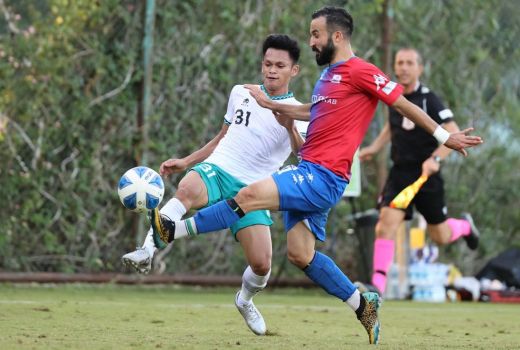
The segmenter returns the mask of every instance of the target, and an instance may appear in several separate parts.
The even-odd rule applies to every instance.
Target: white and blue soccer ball
[[[164,184],[162,179],[156,171],[144,166],[139,166],[128,170],[123,175],[119,181],[118,188],[118,194],[122,203],[126,208],[139,213],[142,213],[155,208],[159,205],[162,200],[164,193]]]

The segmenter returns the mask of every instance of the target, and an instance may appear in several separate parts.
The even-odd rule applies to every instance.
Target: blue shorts
[[[324,241],[326,237],[325,228],[328,214],[330,210],[340,199],[348,183],[346,179],[333,173],[324,167],[307,161],[301,161],[298,166],[290,165],[285,167],[271,175],[278,188],[280,205],[279,210],[284,211],[284,222],[286,231],[289,231],[298,222],[303,221],[315,236],[317,240]]]

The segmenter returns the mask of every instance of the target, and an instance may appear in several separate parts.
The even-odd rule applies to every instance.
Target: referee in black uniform
[[[394,110],[390,109],[389,120],[373,143],[360,151],[360,160],[369,160],[391,140],[391,157],[393,164],[379,201],[380,215],[376,228],[376,240],[374,246],[372,285],[383,295],[386,284],[386,275],[393,261],[395,248],[394,241],[398,228],[402,221],[412,219],[413,206],[423,215],[428,224],[427,230],[432,240],[438,244],[447,244],[463,237],[471,250],[476,249],[478,245],[478,232],[469,213],[465,213],[461,219],[447,218],[447,210],[445,205],[443,180],[440,174],[441,161],[452,151],[439,144],[434,137]],[[415,48],[403,48],[396,53],[394,65],[395,74],[399,82],[404,88],[404,97],[421,108],[433,119],[451,133],[459,131],[451,110],[445,107],[441,101],[430,89],[418,82],[423,70],[421,55]],[[415,181],[423,173],[430,176],[410,205],[406,210],[390,208],[389,203],[404,188]]]

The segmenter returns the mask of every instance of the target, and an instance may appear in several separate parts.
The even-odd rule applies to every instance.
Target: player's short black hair
[[[294,64],[296,64],[300,57],[300,49],[297,41],[293,39],[287,35],[283,34],[271,34],[264,40],[262,51],[264,56],[269,48],[277,49],[287,51]]]
[[[332,33],[336,31],[340,31],[349,38],[351,37],[354,30],[354,26],[353,19],[349,12],[343,8],[339,7],[331,6],[326,6],[312,13],[312,19],[314,19],[324,16],[326,19],[328,33]]]

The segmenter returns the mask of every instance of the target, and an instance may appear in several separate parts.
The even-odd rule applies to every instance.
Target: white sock
[[[175,239],[178,239],[182,237],[189,236],[193,236],[198,234],[194,218],[192,217],[184,220],[176,221],[175,222]]]
[[[259,276],[253,272],[249,265],[244,272],[242,278],[242,287],[238,299],[241,304],[249,304],[254,296],[259,292],[264,289],[267,284],[271,271],[271,270],[264,276]]]
[[[180,220],[187,210],[182,203],[178,199],[174,197],[167,202],[160,210],[160,213],[167,215],[170,219],[174,220]],[[155,245],[153,239],[153,230],[150,228],[145,239],[142,247],[146,249],[150,256],[153,257],[155,250]]]
[[[352,308],[353,311],[355,311],[359,308],[361,295],[358,289],[356,289],[354,293],[346,300],[346,302],[350,308]]]
[[[153,257],[155,250],[155,245],[153,239],[153,232],[152,228],[150,228],[147,234],[143,244],[142,248],[146,249],[150,257]]]
[[[160,209],[160,213],[165,215],[169,217],[171,220],[175,221],[180,220],[187,210],[180,200],[179,200],[175,197],[171,199]]]

